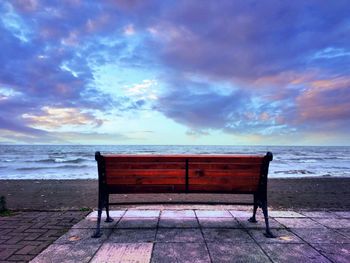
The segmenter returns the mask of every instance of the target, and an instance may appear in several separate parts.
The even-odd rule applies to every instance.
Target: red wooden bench
[[[99,187],[98,215],[97,226],[93,237],[101,237],[100,224],[102,211],[105,207],[107,216],[106,222],[110,222],[114,220],[109,216],[109,196],[110,194],[131,193],[219,193],[254,194],[253,215],[249,220],[251,222],[257,222],[255,216],[257,208],[261,207],[263,212],[266,226],[266,237],[274,237],[269,229],[267,203],[267,181],[269,162],[273,160],[273,155],[269,152],[265,155],[169,155],[101,155],[100,152],[96,152],[95,157],[98,165]]]

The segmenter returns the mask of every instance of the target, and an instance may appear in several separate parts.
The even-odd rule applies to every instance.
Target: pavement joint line
[[[158,217],[158,218],[155,234],[155,239],[154,239],[155,241],[152,246],[152,249],[151,254],[150,261],[151,263],[154,255],[154,253],[155,245],[156,241],[159,228],[159,224],[161,216],[162,211],[161,211]]]
[[[323,256],[329,260],[330,262],[334,262],[334,261],[330,259],[327,255],[322,253],[308,242],[299,235],[291,230],[290,230],[292,233],[298,237],[304,242],[319,254]]]
[[[272,263],[274,262],[268,254],[261,246],[253,236],[248,229],[243,228],[245,229],[243,230],[246,230],[247,233],[253,240],[262,251]]]
[[[210,262],[211,263],[213,263],[212,257],[210,251],[206,240],[204,235],[202,226],[199,221],[199,219],[196,212],[194,212],[196,220],[197,220],[198,226],[199,228],[204,241],[205,246],[208,253],[209,258]]]

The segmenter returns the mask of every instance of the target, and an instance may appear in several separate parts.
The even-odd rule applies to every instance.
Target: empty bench
[[[106,222],[112,222],[113,220],[109,214],[109,205],[116,204],[109,202],[109,194],[136,193],[220,193],[251,194],[254,196],[253,207],[253,214],[249,221],[254,223],[257,222],[255,217],[257,208],[261,207],[264,215],[266,230],[265,236],[270,237],[274,237],[269,228],[267,202],[267,181],[269,164],[273,157],[272,153],[268,152],[264,155],[148,155],[126,155],[122,154],[110,155],[103,155],[99,152],[95,153],[98,169],[99,192],[98,201],[98,214],[96,230],[93,236],[96,238],[101,236],[100,224],[103,207],[106,209]]]

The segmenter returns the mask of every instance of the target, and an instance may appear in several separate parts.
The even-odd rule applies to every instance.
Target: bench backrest
[[[145,193],[149,192],[156,193],[181,193],[185,192],[192,193],[200,192],[221,193],[235,193],[233,192],[248,193],[257,192],[261,184],[266,182],[269,162],[272,160],[272,154],[268,152],[266,156],[246,155],[101,155],[96,152],[96,158],[99,168],[99,175],[103,181],[109,192],[122,193],[134,192],[135,193]]]

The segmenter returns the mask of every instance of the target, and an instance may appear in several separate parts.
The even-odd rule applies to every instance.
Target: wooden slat
[[[164,176],[179,177],[184,177],[185,175],[185,169],[108,169],[110,170],[106,170],[106,176],[107,178],[118,177],[153,177],[155,178]]]
[[[187,168],[185,162],[120,162],[112,159],[105,163],[107,164],[105,165],[107,170],[110,169],[183,169]]]
[[[229,162],[231,163],[218,162],[208,163],[198,162],[196,163],[189,163],[189,169],[200,169],[219,170],[260,170],[261,166],[261,163],[235,163]]]
[[[195,156],[197,157],[192,157],[188,158],[190,164],[201,163],[221,163],[242,164],[262,164],[263,160],[263,157],[257,156],[219,156],[209,156],[211,157],[203,156]]]
[[[185,192],[185,185],[108,185],[108,191],[111,193],[181,193]]]
[[[111,162],[184,162],[186,161],[186,157],[181,156],[177,156],[147,155],[148,156],[140,155],[108,155],[104,157],[106,163]]]
[[[233,185],[221,185],[223,184],[217,185],[198,185],[194,184],[189,186],[189,192],[192,193],[223,193],[242,192],[247,193],[251,192],[252,193],[254,192],[258,189],[249,184],[242,184],[231,186]]]
[[[185,183],[185,178],[173,177],[160,177],[156,178],[152,177],[139,177],[141,176],[136,177],[132,177],[128,176],[129,177],[113,177],[107,178],[107,184],[116,184],[121,185],[125,184],[144,185],[184,185]]]
[[[260,169],[258,170],[208,170],[196,169],[193,169],[189,170],[189,178],[193,178],[212,177],[220,177],[237,178],[252,177],[259,178],[260,176]]]

